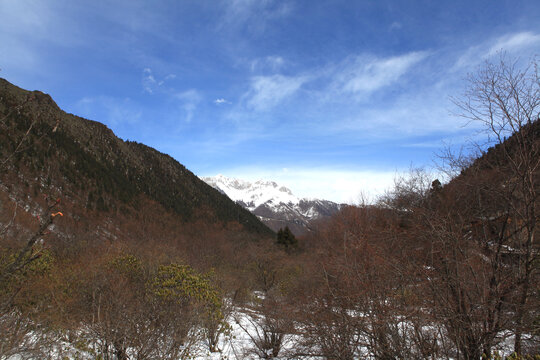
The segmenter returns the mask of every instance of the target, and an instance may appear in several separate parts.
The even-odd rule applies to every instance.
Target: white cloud
[[[288,2],[269,0],[224,0],[225,12],[221,22],[218,25],[219,28],[231,28],[237,30],[243,26],[247,26],[251,32],[259,33],[265,30],[268,21],[285,17],[292,12],[292,6]]]
[[[267,57],[255,59],[256,60],[251,61],[250,67],[252,72],[259,71],[269,70],[273,72],[279,71],[285,64],[285,60],[280,56],[267,56]]]
[[[231,102],[223,98],[219,98],[215,100],[214,99],[214,103],[217,105],[227,104],[231,104]]]
[[[347,170],[331,168],[301,168],[290,167],[271,169],[249,168],[226,169],[219,172],[228,176],[250,181],[256,181],[262,179],[275,181],[280,185],[288,187],[297,197],[316,198],[330,200],[339,203],[355,204],[364,199],[371,202],[393,187],[397,173],[389,171],[365,170]],[[205,176],[212,176],[216,174],[205,174]]]
[[[537,54],[540,49],[540,34],[529,32],[519,32],[504,35],[496,38],[492,38],[468,48],[459,57],[451,69],[453,72],[465,69],[470,70],[484,61],[495,55],[499,52],[505,52],[514,57],[531,56]]]
[[[293,133],[319,137],[325,139],[329,136],[340,136],[347,139],[394,138],[398,139],[404,136],[424,135],[439,132],[455,132],[460,129],[461,122],[448,115],[448,95],[454,92],[444,83],[440,89],[437,80],[445,77],[440,72],[426,80],[426,75],[421,79],[415,77],[412,86],[404,86],[392,96],[376,102],[356,101],[367,97],[374,92],[391,88],[398,83],[410,82],[412,69],[433,52],[419,51],[383,58],[370,55],[357,55],[328,65],[323,68],[307,70],[291,76],[277,75],[252,77],[250,87],[241,98],[240,106],[232,109],[229,118],[239,124],[238,128],[244,129],[253,124],[253,111],[269,113],[275,107],[287,101],[301,103],[289,111],[298,112],[293,124],[288,124],[288,129]],[[263,118],[259,112],[256,123],[264,128],[257,128],[252,133],[260,130],[269,135],[276,126],[272,118]],[[327,117],[320,114],[332,114]]]
[[[169,74],[163,79],[165,80],[161,81],[161,85],[164,81],[175,79],[176,77],[176,75],[174,74]]]
[[[151,68],[148,67],[143,69],[142,83],[144,91],[150,94],[153,94],[157,92],[164,95],[168,98],[171,98],[180,103],[180,108],[185,117],[184,120],[189,123],[193,118],[196,108],[202,99],[202,95],[195,89],[191,89],[183,91],[179,91],[175,89],[164,86],[167,81],[177,78],[175,74],[169,74],[161,79],[156,79]]]
[[[301,76],[297,77],[289,77],[281,75],[275,75],[271,76],[257,76],[252,78],[250,90],[244,95],[247,107],[257,111],[263,111],[271,108],[295,94],[300,88],[302,84],[306,82],[307,78]]]
[[[503,51],[512,52],[517,51],[525,47],[529,47],[537,45],[540,45],[540,34],[536,34],[531,32],[519,32],[521,33],[509,34],[501,37],[497,39],[496,43],[491,47],[487,53],[487,56],[495,55],[499,51]]]
[[[42,90],[49,83],[42,79],[50,78],[54,68],[51,57],[66,48],[74,49],[84,43],[83,37],[76,26],[76,22],[66,9],[52,1],[41,1],[17,0],[15,1],[0,1],[0,66],[4,77],[8,77],[12,81],[16,81],[19,85],[40,86]]]
[[[439,91],[432,88],[419,90],[417,94],[407,94],[398,96],[391,104],[380,106],[361,107],[349,121],[343,121],[341,131],[345,133],[352,132],[369,136],[400,139],[409,136],[419,136],[445,132],[450,134],[461,131],[465,121],[449,114],[449,109],[452,104],[447,98],[452,89],[446,88]]]
[[[144,68],[143,71],[142,83],[144,91],[152,95],[158,88],[162,86],[168,81],[176,78],[176,74],[170,74],[166,75],[163,79],[157,80],[153,74],[152,69],[148,68]]]
[[[51,1],[47,2],[27,0],[19,0],[15,1],[4,1],[0,2],[0,38],[4,35],[23,39],[28,42],[39,41],[45,43],[66,46],[73,46],[83,44],[84,40],[78,37],[79,34],[76,21],[70,16],[69,11],[65,6],[59,6],[58,2]]]
[[[389,31],[397,30],[401,29],[403,25],[400,22],[394,21],[390,26],[389,30],[391,30]]]
[[[7,36],[4,38],[1,34],[2,32],[0,27],[0,63],[3,70],[11,73],[15,73],[19,72],[28,74],[29,69],[43,69],[46,65],[43,58],[41,58],[32,46],[22,41],[19,41],[13,37]]]
[[[185,116],[185,122],[191,122],[193,118],[196,109],[202,98],[201,94],[195,89],[191,89],[186,91],[174,94],[174,98],[180,101],[181,107],[183,109]]]
[[[145,91],[149,93],[152,94],[157,83],[152,73],[151,69],[147,68],[146,67],[143,71],[143,78],[142,80],[144,92]]]
[[[74,106],[76,111],[80,116],[93,120],[103,122],[109,126],[115,131],[123,126],[130,126],[140,121],[142,116],[142,112],[136,103],[135,103],[129,98],[120,98],[104,96],[98,96],[94,97],[85,97],[79,100]]]
[[[344,69],[337,75],[338,83],[342,90],[346,92],[353,93],[369,94],[382,88],[390,85],[396,82],[415,65],[427,57],[427,52],[413,52],[407,54],[393,57],[381,58],[376,58],[361,56],[347,60]]]
[[[199,92],[195,89],[191,89],[186,91],[175,94],[175,97],[180,100],[184,101],[193,102],[198,102],[201,100],[201,96]]]
[[[391,189],[394,183],[395,172],[365,170],[363,171],[326,169],[302,170],[289,169],[279,174],[276,178],[277,182],[282,182],[287,186],[291,188],[293,192],[303,197],[328,199],[336,202],[353,204],[359,202],[364,198],[369,201],[374,201],[377,196],[383,195],[385,191]]]

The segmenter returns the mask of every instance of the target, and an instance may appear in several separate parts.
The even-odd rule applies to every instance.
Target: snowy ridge
[[[281,204],[296,204],[300,201],[287,187],[279,186],[276,182],[260,180],[253,183],[238,179],[226,177],[220,174],[214,177],[204,177],[201,179],[211,186],[221,191],[234,201],[241,203],[251,211],[255,210],[258,206],[265,204],[272,205],[277,208]]]
[[[291,190],[272,181],[259,180],[253,183],[239,179],[226,177],[221,174],[213,177],[202,177],[201,179],[211,186],[218,190],[256,215],[272,229],[277,231],[280,227],[289,226],[294,233],[300,234],[309,230],[310,226],[310,222],[317,219],[330,216],[340,210],[341,205],[325,200],[299,198],[293,194]]]

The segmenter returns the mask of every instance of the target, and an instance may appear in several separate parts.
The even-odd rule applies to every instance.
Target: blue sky
[[[466,75],[502,49],[514,58],[529,59],[540,52],[540,1],[526,1],[278,1],[266,0],[152,1],[0,0],[0,76],[23,88],[48,92],[65,111],[105,123],[121,138],[141,142],[168,153],[200,177],[221,174],[250,180],[265,178],[289,186],[296,195],[355,202],[361,192],[371,197],[390,186],[396,173],[414,166],[432,166],[435,155],[445,143],[459,146],[475,135],[475,127],[463,127],[464,121],[452,115],[451,97],[462,94]]]

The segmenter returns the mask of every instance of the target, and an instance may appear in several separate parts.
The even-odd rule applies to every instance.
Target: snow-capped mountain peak
[[[259,180],[252,183],[244,180],[233,178],[229,178],[220,174],[213,177],[202,177],[201,179],[208,184],[243,206],[259,217],[262,221],[275,230],[286,225],[290,227],[293,232],[300,233],[304,232],[309,229],[309,222],[322,217],[330,216],[341,208],[342,206],[329,201],[313,199],[304,199],[296,197],[291,190],[284,186],[281,186],[273,181]]]
[[[248,182],[240,179],[226,177],[220,174],[214,177],[203,177],[202,180],[225,194],[234,201],[241,203],[251,211],[264,204],[272,204],[279,205],[280,203],[289,204],[296,204],[301,200],[292,194],[291,190],[272,181],[259,180],[253,183]]]

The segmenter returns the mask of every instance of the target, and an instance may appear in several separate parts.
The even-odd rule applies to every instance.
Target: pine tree
[[[277,234],[277,244],[284,246],[286,250],[287,250],[291,248],[296,247],[298,242],[294,235],[286,225],[285,229],[280,228]]]

